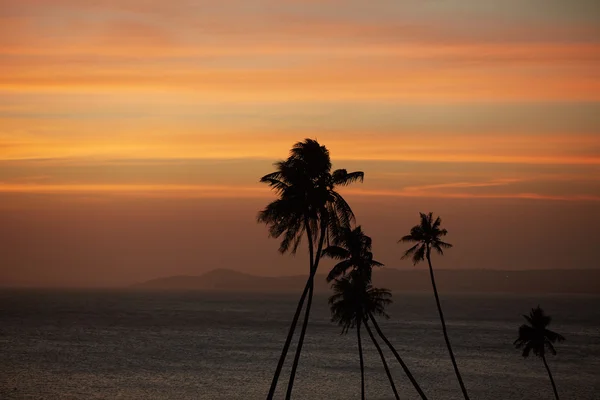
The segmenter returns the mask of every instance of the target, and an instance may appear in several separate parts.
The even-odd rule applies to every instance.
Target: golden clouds
[[[272,160],[284,157],[292,143],[304,137],[316,137],[333,150],[336,159],[426,163],[591,166],[600,165],[600,130],[592,115],[600,102],[600,43],[597,39],[598,28],[585,13],[566,14],[558,29],[552,15],[545,19],[538,12],[508,13],[498,20],[489,7],[474,3],[471,15],[449,12],[444,4],[425,9],[416,3],[401,7],[393,2],[376,5],[366,13],[353,3],[342,9],[333,2],[259,1],[251,6],[239,0],[220,2],[149,2],[137,0],[94,2],[22,0],[10,2],[0,13],[0,160],[65,159],[94,160],[108,164],[117,159],[186,160],[251,159]],[[94,182],[93,174],[74,182],[28,182],[26,186],[4,186],[4,190],[71,193],[78,190],[115,193],[138,192],[201,193],[201,189],[153,182],[122,182]],[[450,196],[446,187],[475,190],[481,183],[456,181],[407,186],[401,195]],[[499,187],[504,177],[498,170],[483,188]],[[582,112],[575,108],[585,102],[589,106]],[[536,196],[520,189],[519,196]],[[553,115],[558,106],[563,119]],[[393,189],[376,187],[381,193]]]

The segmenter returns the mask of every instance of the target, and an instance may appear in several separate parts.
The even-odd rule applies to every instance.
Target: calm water
[[[131,293],[114,291],[80,292],[24,291],[0,291],[0,398],[69,399],[264,399],[296,302],[296,296],[278,295],[222,295],[195,293]],[[542,361],[534,357],[524,360],[512,346],[522,314],[538,303],[554,317],[553,328],[568,338],[558,346],[559,355],[548,360],[563,399],[600,399],[600,297],[562,296],[525,297],[493,295],[442,295],[451,338],[463,377],[473,399],[553,399],[552,392]],[[432,295],[423,294],[395,294],[395,304],[390,307],[391,320],[381,322],[382,327],[412,370],[430,399],[461,399],[445,347]],[[296,399],[360,399],[360,386],[355,334],[341,336],[339,328],[330,322],[325,296],[317,296],[294,391]],[[368,399],[393,398],[375,349],[364,333],[367,388]],[[389,360],[402,399],[413,399],[417,396],[391,354]],[[286,388],[283,380],[279,394]]]

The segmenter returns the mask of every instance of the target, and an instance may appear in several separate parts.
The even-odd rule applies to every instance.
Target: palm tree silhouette
[[[440,318],[442,326],[444,338],[448,349],[455,373],[465,399],[469,399],[468,394],[459,371],[452,349],[447,330],[436,286],[434,274],[431,261],[431,250],[433,249],[443,256],[443,249],[451,248],[452,245],[441,240],[441,238],[447,234],[447,230],[440,228],[442,218],[438,217],[433,221],[433,213],[420,213],[421,220],[419,224],[411,228],[410,234],[401,238],[398,242],[402,242],[417,243],[404,252],[402,259],[411,257],[415,265],[427,258],[430,274],[431,281]]]
[[[363,172],[349,172],[341,168],[332,172],[329,151],[315,140],[306,139],[293,145],[288,159],[274,163],[276,171],[262,177],[259,181],[269,185],[279,197],[259,212],[257,220],[269,226],[269,236],[276,238],[283,237],[279,249],[280,253],[290,252],[295,254],[305,233],[307,238],[309,254],[309,275],[303,292],[298,303],[270,388],[267,399],[273,398],[277,384],[304,302],[308,298],[302,327],[288,384],[286,399],[291,397],[294,380],[308,323],[313,295],[314,279],[319,263],[325,238],[333,238],[343,228],[349,226],[354,219],[354,215],[350,207],[340,194],[335,191],[336,186],[344,186],[356,181],[362,181],[364,176]]]
[[[379,267],[384,265],[373,259],[372,248],[372,239],[363,232],[361,226],[357,226],[355,229],[345,228],[341,229],[339,235],[333,239],[335,244],[328,246],[321,254],[340,261],[332,268],[326,279],[328,283],[335,279],[344,276],[350,268],[359,273],[364,274],[364,278],[369,282],[371,281],[371,272],[373,267]]]
[[[347,333],[349,329],[356,327],[358,343],[361,377],[361,399],[365,400],[364,367],[360,330],[362,322],[379,354],[395,397],[399,398],[392,376],[382,351],[373,334],[368,324],[368,316],[374,314],[390,318],[385,312],[385,306],[391,303],[391,293],[385,289],[377,289],[363,279],[359,272],[355,270],[350,274],[340,279],[336,279],[332,286],[334,293],[329,299],[332,316],[332,320],[342,326],[342,334]]]
[[[545,357],[546,349],[556,356],[556,351],[553,345],[556,341],[561,342],[565,340],[563,336],[546,328],[551,323],[551,317],[545,314],[543,310],[538,306],[530,311],[529,316],[523,315],[529,324],[524,324],[520,326],[517,340],[513,343],[518,349],[523,348],[523,357],[528,357],[531,351],[536,355],[542,358],[545,367],[551,382],[556,400],[559,400],[557,389]]]
[[[367,284],[371,284],[372,270],[374,266],[379,267],[384,265],[373,259],[372,248],[372,239],[363,232],[361,226],[358,226],[354,229],[346,228],[342,229],[339,236],[335,239],[335,243],[323,250],[323,254],[335,259],[340,260],[332,269],[326,278],[328,282],[344,276],[350,268],[351,270],[350,274],[354,280],[360,280]],[[426,399],[426,397],[410,371],[394,347],[381,330],[372,313],[367,308],[363,317],[372,320],[374,326],[378,334],[390,349],[402,367],[404,371],[419,394],[421,398]],[[366,323],[364,327],[369,327]]]

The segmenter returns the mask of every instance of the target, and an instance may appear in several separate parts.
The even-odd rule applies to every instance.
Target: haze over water
[[[0,296],[0,397],[4,399],[112,399],[116,398],[171,399],[264,399],[297,300],[296,295],[245,295],[190,292],[62,291],[2,290]],[[565,399],[594,400],[600,391],[600,296],[546,295],[531,297],[512,295],[442,295],[450,334],[461,371],[472,398],[486,400],[511,399],[552,399],[553,395],[542,363],[536,356],[525,359],[512,345],[522,320],[521,314],[538,303],[552,311],[554,321],[551,327],[568,338],[557,346],[558,356],[547,358],[561,395]],[[396,294],[389,321],[381,321],[382,328],[405,360],[431,399],[461,399],[461,394],[448,359],[433,298],[430,294]],[[360,382],[355,335],[339,336],[340,329],[330,322],[325,297],[317,294],[294,390],[295,397],[301,399],[360,399]],[[368,340],[364,340],[368,399],[392,399],[393,397],[375,349]],[[416,394],[394,359],[388,359],[402,399],[416,399]],[[285,379],[278,386],[281,391],[287,383]]]

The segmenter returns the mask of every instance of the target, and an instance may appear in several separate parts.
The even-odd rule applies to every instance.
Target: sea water
[[[0,399],[265,399],[296,305],[299,294],[274,295],[177,292],[2,290],[0,294]],[[524,296],[492,294],[441,294],[448,330],[458,364],[471,399],[553,399],[552,389],[542,361],[534,355],[525,360],[513,345],[523,314],[539,304],[554,319],[550,327],[568,339],[556,346],[558,356],[548,356],[548,361],[562,399],[600,399],[600,297],[563,295]],[[433,295],[428,293],[410,294],[396,293],[389,309],[390,319],[379,318],[381,328],[398,351],[430,399],[458,399],[462,397],[446,348]],[[326,295],[316,295],[293,392],[295,399],[360,399],[360,377],[356,330],[340,336],[341,329],[331,322]],[[365,362],[366,395],[368,399],[392,399],[393,395],[379,356],[365,330],[362,334]],[[402,400],[419,398],[393,356],[380,340]],[[284,398],[292,356],[291,351],[280,379],[276,398]]]

